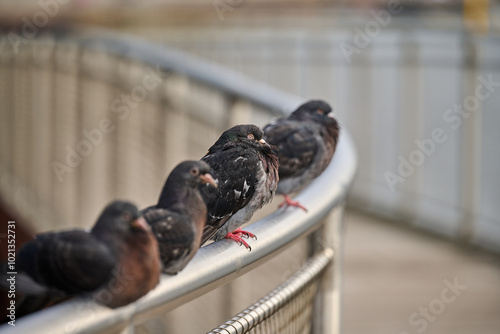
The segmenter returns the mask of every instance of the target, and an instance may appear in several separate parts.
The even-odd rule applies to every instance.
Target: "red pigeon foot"
[[[240,228],[239,228],[232,232],[233,235],[236,235],[240,237],[252,238],[256,240],[257,240],[257,236],[252,233],[245,231]]]
[[[237,242],[240,246],[242,245],[250,251],[251,251],[251,246],[245,241],[241,238],[242,235],[251,234],[251,233],[244,231],[240,229],[238,229],[233,232],[228,233],[224,238],[233,240]],[[255,237],[253,234],[252,235]]]
[[[307,208],[306,208],[297,201],[293,201],[288,195],[283,195],[285,200],[284,202],[279,205],[279,209],[280,208],[284,206],[287,207],[291,206],[300,208],[306,212],[308,211]]]

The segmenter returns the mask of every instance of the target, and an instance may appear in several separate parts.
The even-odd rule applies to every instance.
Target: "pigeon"
[[[231,239],[251,250],[250,246],[241,237],[251,237],[256,239],[255,235],[241,229],[242,225],[250,220],[254,212],[270,202],[274,195],[279,181],[278,170],[278,157],[271,147],[263,138],[263,132],[259,127],[249,124],[235,126],[225,131],[201,160],[207,162],[211,168],[210,172],[219,184],[217,189],[204,185],[200,186],[200,192],[208,208],[207,222],[203,232],[202,245],[211,240],[215,241],[225,238]]]
[[[183,269],[196,253],[200,246],[203,229],[206,223],[207,209],[198,189],[198,184],[206,184],[217,188],[217,184],[209,173],[211,167],[203,161],[185,161],[176,166],[167,178],[157,204],[143,210],[142,214],[152,229],[154,235],[157,239],[164,273],[174,275]]]
[[[303,104],[287,117],[281,118],[264,127],[264,138],[272,145],[276,146],[279,159],[279,181],[277,193],[283,195],[285,200],[279,207],[290,206],[298,207],[306,211],[308,210],[298,202],[291,200],[288,194],[296,192],[309,183],[323,172],[329,164],[334,154],[339,136],[340,127],[335,118],[329,116],[332,110],[329,104],[321,100],[312,100]]]
[[[136,205],[122,201],[115,201],[108,205],[100,216],[90,232],[83,230],[75,230],[41,233],[22,247],[16,257],[16,292],[20,292],[27,297],[47,298],[51,296],[57,298],[70,297],[78,295],[90,297],[102,304],[114,308],[123,306],[132,302],[143,296],[159,283],[160,267],[158,246],[149,226],[140,215]]]

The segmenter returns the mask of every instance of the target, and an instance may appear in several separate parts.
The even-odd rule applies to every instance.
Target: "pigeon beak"
[[[218,188],[218,184],[217,183],[209,173],[204,174],[200,175],[200,179],[204,182],[202,183],[207,183],[211,185],[215,188]]]
[[[139,217],[131,223],[131,226],[142,230],[148,231],[150,230],[150,226],[149,225],[143,217]]]
[[[272,147],[271,145],[267,143],[264,139],[261,139],[258,141],[261,145],[262,146],[267,148]]]

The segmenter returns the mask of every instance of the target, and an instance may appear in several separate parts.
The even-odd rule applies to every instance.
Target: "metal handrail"
[[[278,113],[287,113],[304,101],[304,99],[257,80],[247,77],[227,68],[175,49],[145,41],[142,39],[126,36],[100,29],[86,29],[76,35],[77,43],[83,47],[121,56],[128,59],[139,60],[144,63],[181,74],[210,85],[223,91],[249,100],[276,111]]]
[[[346,129],[343,129],[335,156],[326,170],[297,196],[297,199],[310,210],[306,213],[301,210],[279,210],[245,228],[250,232],[256,234],[259,239],[254,242],[251,253],[232,242],[224,240],[203,247],[183,271],[175,276],[162,275],[159,285],[147,295],[136,302],[121,308],[113,310],[79,298],[60,304],[20,319],[14,327],[3,325],[0,329],[3,333],[33,332],[48,333],[88,333],[111,328],[115,330],[126,328],[128,325],[142,323],[187,302],[232,280],[248,272],[282,251],[291,243],[319,227],[321,222],[333,208],[344,203],[355,173],[357,160],[353,143]],[[82,34],[75,40],[85,47],[115,54],[168,70],[179,72],[237,96],[242,96],[267,108],[279,111],[296,106],[302,99],[220,67],[179,52],[138,40],[100,33],[98,38]]]

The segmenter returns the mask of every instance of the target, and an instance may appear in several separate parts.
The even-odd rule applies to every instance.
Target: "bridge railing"
[[[45,34],[16,48],[4,43],[0,52],[0,196],[4,203],[21,217],[34,232],[56,229],[90,226],[104,205],[115,197],[130,200],[142,207],[154,203],[169,170],[183,159],[199,159],[226,128],[239,123],[254,123],[261,126],[298,105],[303,99],[172,49],[102,31]],[[325,172],[296,197],[310,210],[276,210],[276,202],[267,206],[247,229],[258,236],[258,241],[251,241],[251,252],[230,242],[222,241],[203,247],[185,270],[175,276],[162,276],[159,286],[143,298],[128,306],[112,310],[82,299],[75,299],[17,320],[15,328],[3,324],[1,332],[72,333],[185,333],[206,332],[224,322],[288,279],[309,257],[317,260],[323,267],[310,277],[306,291],[312,291],[307,299],[299,286],[291,296],[314,311],[293,319],[304,319],[297,327],[311,329],[318,333],[338,333],[340,322],[340,304],[342,225],[344,205],[356,168],[356,155],[348,132],[344,127],[335,157]]]

